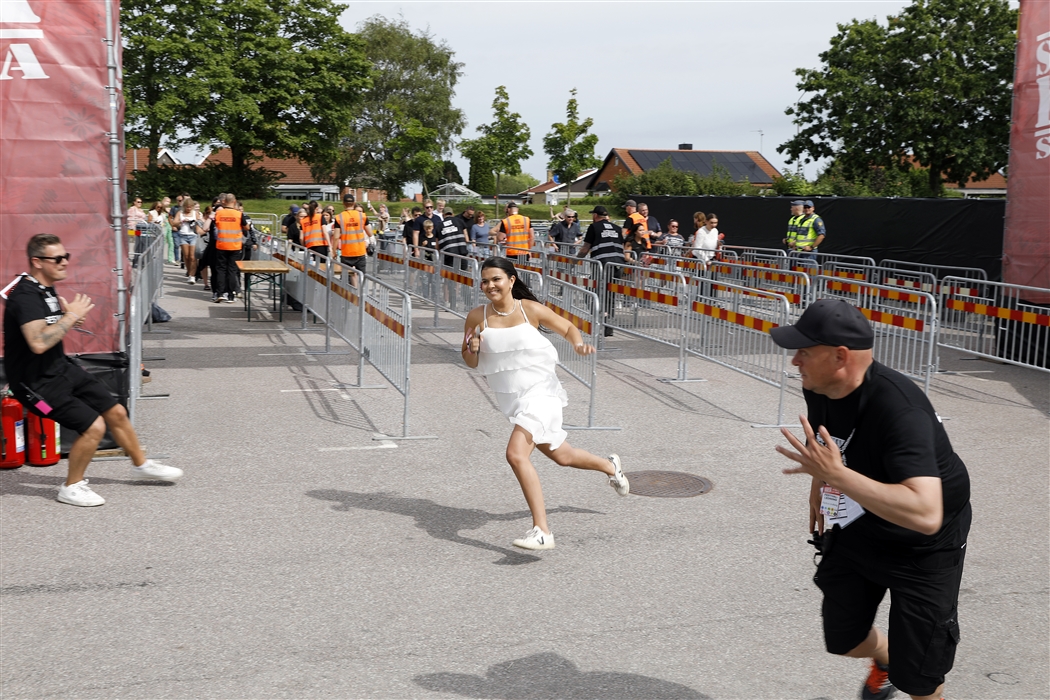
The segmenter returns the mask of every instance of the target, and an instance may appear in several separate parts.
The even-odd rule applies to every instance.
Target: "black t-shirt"
[[[287,238],[297,245],[300,241],[299,218],[297,214],[288,213],[282,220],[281,225],[287,229]]]
[[[454,218],[444,219],[441,228],[436,229],[437,235],[437,243],[438,247],[443,253],[459,255],[466,255],[468,252],[463,229],[458,221]]]
[[[909,556],[958,548],[965,544],[970,524],[970,482],[965,465],[953,450],[946,432],[930,401],[913,382],[900,373],[874,362],[869,369],[862,385],[848,396],[835,400],[804,389],[809,419],[815,430],[823,424],[842,449],[845,463],[851,469],[881,483],[896,484],[914,477],[931,476],[941,478],[944,515],[941,530],[932,536],[896,525],[868,512],[844,528],[839,540],[844,547],[859,553],[868,551],[894,556]]]
[[[4,365],[9,385],[16,387],[22,383],[31,386],[40,379],[59,370],[66,361],[62,341],[41,354],[33,353],[20,327],[27,323],[43,319],[49,325],[57,323],[63,314],[59,300],[54,287],[46,287],[26,274],[9,290],[4,312]]]
[[[584,241],[590,248],[589,254],[592,259],[605,263],[624,263],[624,239],[622,229],[617,225],[608,220],[601,220],[591,223],[587,230]]]
[[[650,232],[658,233],[662,232],[662,228],[655,216],[649,215],[647,218],[647,226]]]
[[[422,240],[423,223],[427,218],[425,214],[421,214],[412,220],[412,226],[414,231],[419,231],[421,235],[420,237]],[[443,217],[436,214],[434,214],[429,218],[434,222],[435,232],[440,231],[443,221]]]

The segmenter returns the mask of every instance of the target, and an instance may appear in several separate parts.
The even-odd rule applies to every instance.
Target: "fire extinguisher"
[[[26,431],[28,447],[26,457],[26,463],[33,466],[50,466],[58,463],[60,457],[59,426],[52,420],[40,417],[30,412],[27,417]]]
[[[0,408],[0,468],[16,468],[22,466],[25,461],[24,418],[24,410],[22,405],[10,395],[5,393],[2,399],[2,408]]]

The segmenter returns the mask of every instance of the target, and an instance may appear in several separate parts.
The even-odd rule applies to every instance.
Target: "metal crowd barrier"
[[[941,280],[940,295],[943,316],[937,345],[963,351],[968,353],[1046,372],[1050,370],[1050,308],[1029,303],[1024,300],[1025,295],[1041,299],[1050,297],[1050,290],[962,277],[948,276]]]
[[[830,263],[836,262],[849,265],[874,267],[875,263],[874,259],[866,256],[857,256],[841,254],[822,253],[818,252],[814,253],[801,253],[795,252],[792,257],[797,257],[815,255],[815,260],[822,268]]]
[[[787,252],[778,248],[769,248],[746,246],[723,245],[722,250],[731,252],[738,256],[741,262],[747,264],[754,256],[773,257],[787,257]]]
[[[763,292],[769,292],[783,296],[789,303],[789,317],[794,319],[801,315],[813,299],[813,287],[810,276],[806,273],[787,270],[773,270],[747,265],[724,262],[715,262],[701,275],[714,281],[722,281]]]
[[[301,327],[306,328],[307,314],[312,314],[315,320],[327,324],[328,320],[327,316],[329,296],[329,276],[334,269],[331,259],[327,256],[307,249],[302,249],[304,268],[299,291],[302,296],[296,297],[303,306],[301,317]]]
[[[574,285],[595,291],[599,291],[602,283],[602,266],[600,262],[589,258],[581,258],[571,255],[567,255],[560,253],[545,253],[543,259],[544,263],[543,268],[545,277]]]
[[[694,277],[689,280],[689,311],[685,336],[687,352],[780,389],[776,423],[752,427],[784,427],[783,413],[786,383],[787,351],[774,343],[768,330],[792,322],[790,304],[784,295],[755,289],[737,284],[700,277]]]
[[[252,221],[253,226],[258,233],[276,236],[280,235],[280,220],[277,214],[269,213],[264,213],[244,212]]]
[[[545,305],[577,327],[585,344],[596,345],[601,332],[601,309],[598,294],[592,290],[563,281],[546,278],[541,299]],[[565,372],[583,384],[590,392],[587,422],[585,426],[562,425],[567,430],[618,430],[613,427],[600,427],[595,425],[597,364],[597,353],[580,356],[566,339],[552,332],[549,337],[558,352],[559,364]]]
[[[480,261],[476,258],[408,246],[416,255],[407,256],[407,284],[405,288],[409,293],[431,303],[434,309],[434,328],[439,327],[439,312],[443,309],[463,319],[480,301]]]
[[[844,299],[860,309],[871,322],[875,333],[873,353],[877,361],[923,383],[924,392],[928,393],[931,378],[936,370],[935,350],[937,345],[938,321],[937,303],[932,294],[822,275],[815,278],[817,298],[831,297]]]
[[[152,330],[152,305],[163,293],[164,262],[166,249],[166,243],[163,235],[144,234],[135,238],[146,239],[132,256],[131,282],[128,294],[128,332],[127,343],[129,364],[128,373],[129,380],[128,409],[130,420],[134,423],[137,401],[141,395],[141,377],[143,325]]]
[[[899,278],[903,281],[897,286],[907,286],[937,295],[940,291],[938,285],[942,278],[949,276],[977,281],[987,281],[987,274],[985,270],[978,268],[938,265],[912,262],[889,259],[884,259],[879,264],[880,268],[899,271]],[[925,275],[934,279],[934,283],[930,287],[917,286],[921,281],[910,275]]]
[[[604,267],[605,279],[604,307],[606,311],[604,326],[635,336],[678,348],[679,356],[677,375],[674,379],[661,381],[688,381],[684,338],[688,289],[685,277],[681,274],[664,272],[643,267],[612,263],[605,263]]]

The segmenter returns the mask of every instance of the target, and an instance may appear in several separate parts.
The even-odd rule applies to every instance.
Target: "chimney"
[[[678,150],[693,150],[693,144],[689,143],[680,143],[678,146]]]
[[[553,177],[553,171],[549,169],[546,172],[546,181],[548,182],[552,181]]]

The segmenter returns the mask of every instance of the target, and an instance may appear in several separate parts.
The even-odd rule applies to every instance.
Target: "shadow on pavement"
[[[500,565],[519,565],[540,561],[539,557],[512,550],[460,535],[460,530],[474,530],[494,521],[512,521],[532,517],[528,510],[502,514],[493,514],[477,509],[459,508],[441,505],[426,499],[401,497],[385,493],[358,493],[336,490],[313,490],[305,494],[313,498],[337,502],[333,510],[348,511],[355,509],[381,511],[414,518],[417,527],[426,531],[431,537],[498,553],[504,557],[494,563]],[[548,513],[565,513],[602,514],[596,511],[568,506],[563,506],[548,510]]]
[[[58,488],[66,481],[65,465],[63,463],[60,472],[34,473],[31,466],[25,466],[15,469],[0,470],[0,496],[13,495],[41,496],[47,500],[56,500]],[[176,485],[171,482],[139,479],[130,475],[125,479],[119,479],[91,476],[90,467],[86,478],[92,486],[111,484],[131,484],[156,487],[170,487]]]
[[[617,672],[581,672],[574,663],[554,653],[547,652],[505,662],[491,666],[484,677],[454,673],[439,673],[416,676],[413,681],[424,689],[436,692],[451,693],[470,698],[488,698],[510,700],[545,699],[550,698],[620,700],[651,699],[687,699],[704,700],[710,697],[684,685],[637,674]]]

